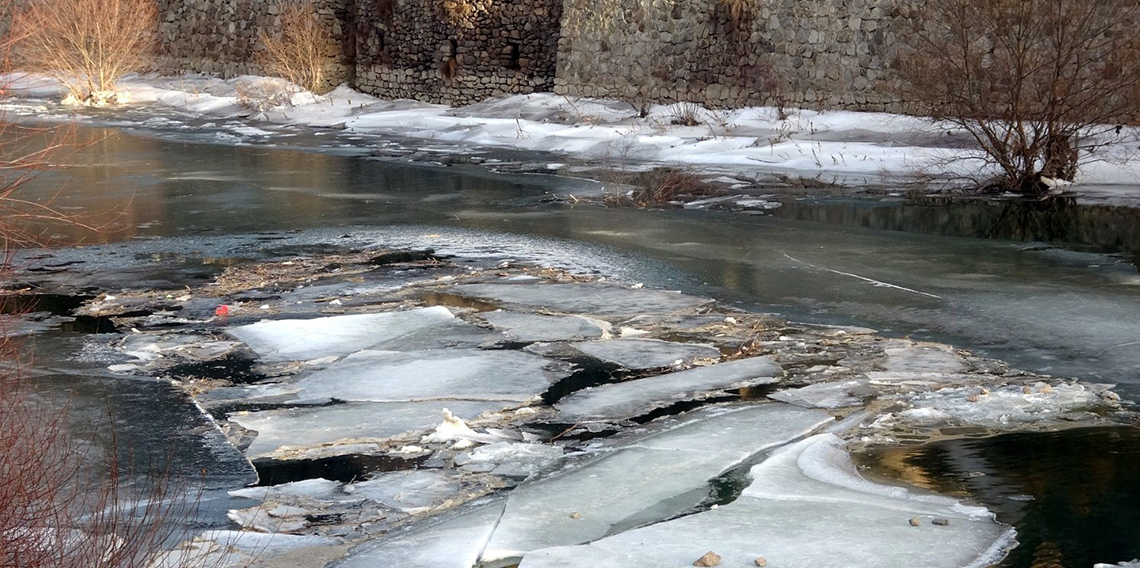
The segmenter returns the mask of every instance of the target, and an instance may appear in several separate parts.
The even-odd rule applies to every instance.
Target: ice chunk
[[[863,397],[860,391],[865,385],[866,381],[846,381],[844,382],[816,383],[805,387],[777,392],[769,395],[771,399],[809,408],[832,409],[863,405]]]
[[[462,489],[455,477],[439,470],[424,470],[420,471],[398,471],[381,474],[367,481],[354,483],[350,486],[352,494],[410,514],[420,513],[440,505],[457,494]]]
[[[720,351],[710,345],[704,344],[681,343],[649,339],[623,338],[588,342],[576,344],[576,348],[586,354],[611,363],[633,370],[641,370],[672,366],[682,363],[688,363],[698,359],[719,359],[721,355]]]
[[[332,355],[343,356],[412,334],[424,329],[448,325],[456,320],[446,307],[436,306],[400,312],[336,316],[302,320],[297,319],[266,321],[230,329],[228,333],[246,344],[266,361],[309,360]]]
[[[837,437],[826,433],[778,450],[750,471],[754,481],[736,501],[719,508],[603,538],[587,545],[551,548],[526,555],[520,568],[688,566],[710,549],[722,557],[725,566],[752,565],[755,558],[765,557],[768,565],[791,568],[878,568],[889,566],[980,568],[996,563],[1013,542],[1013,530],[994,521],[991,514],[979,507],[965,507],[950,498],[913,494],[904,489],[871,483],[859,476]],[[945,520],[946,524],[933,525],[934,518]]]
[[[708,394],[741,387],[778,382],[783,370],[768,357],[754,357],[661,375],[650,378],[603,385],[576,392],[564,398],[558,403],[559,419],[568,423],[629,418],[646,414],[651,411],[680,401],[696,399]]]
[[[888,357],[885,367],[886,372],[928,373],[958,373],[968,370],[968,365],[964,358],[959,355],[949,346],[938,344],[919,343],[900,347],[891,347],[884,349]]]
[[[503,500],[466,510],[436,522],[390,533],[381,538],[363,544],[351,550],[347,556],[329,565],[329,568],[368,568],[389,567],[412,568],[472,568],[478,562],[480,554],[490,537],[503,511]]]
[[[281,565],[299,566],[295,555],[306,550],[314,563],[308,564],[318,566],[340,554],[341,539],[328,537],[262,533],[246,531],[214,530],[205,532],[174,550],[161,555],[148,564],[148,568],[178,568],[188,566],[208,566],[216,568],[243,568],[275,565],[275,560]],[[327,560],[321,561],[322,552],[327,556]],[[281,562],[281,558],[291,558],[286,562]]]
[[[527,343],[537,342],[566,341],[597,339],[603,337],[610,324],[581,316],[561,316],[532,314],[498,311],[481,314],[482,319],[496,328],[503,329],[515,341]]]
[[[1093,391],[1080,384],[1059,384],[1051,387],[1042,383],[1037,387],[1029,388],[1017,385],[1008,385],[990,388],[988,394],[980,394],[978,387],[945,388],[936,391],[922,392],[907,396],[902,399],[913,405],[916,410],[926,410],[970,424],[994,428],[1001,428],[1011,425],[1021,425],[1057,418],[1067,413],[1089,410],[1103,405],[1104,401]],[[899,416],[905,419],[915,416],[904,412]]]
[[[365,439],[380,440],[393,437],[403,433],[431,429],[438,422],[443,409],[447,408],[459,416],[473,418],[484,412],[503,409],[505,403],[470,401],[441,401],[435,402],[370,403],[359,402],[317,407],[305,407],[232,414],[227,418],[245,428],[256,431],[258,435],[247,450],[249,458],[266,457],[285,447],[297,448],[328,443],[341,440]]]
[[[1094,565],[1094,568],[1140,568],[1140,559],[1135,559],[1129,562],[1122,562],[1118,564],[1112,564],[1098,563]]]
[[[708,496],[708,481],[758,453],[798,438],[831,420],[831,416],[778,403],[729,409],[712,409],[696,413],[697,418],[674,428],[647,437],[587,464],[533,483],[521,485],[509,495],[506,510],[482,558],[483,562],[496,562],[518,557],[537,549],[592,541],[615,531],[667,518]]]
[[[533,284],[512,284],[491,283],[458,285],[447,289],[451,293],[463,296],[487,299],[503,304],[542,308],[565,313],[593,314],[603,316],[634,316],[646,313],[659,314],[689,310],[711,303],[710,299],[682,294],[678,292],[642,289],[637,290],[601,283],[585,283],[565,284],[555,283]]]
[[[526,478],[539,471],[545,469],[562,457],[564,451],[561,447],[542,444],[506,442],[500,442],[476,448],[462,459],[464,468],[470,464],[489,464],[493,466],[490,473],[511,478]],[[457,464],[461,460],[457,457]]]
[[[317,372],[299,381],[297,385],[302,391],[297,397],[308,402],[333,400],[364,401],[405,401],[445,399],[527,401],[544,392],[554,383],[570,374],[568,365],[520,351],[490,351],[470,349],[450,349],[409,352],[363,351],[352,355],[322,371]]]
[[[307,498],[317,500],[346,500],[350,497],[341,490],[342,484],[338,482],[320,478],[292,482],[268,487],[253,487],[230,491],[231,496],[240,497],[264,501],[269,500],[279,500],[284,497]]]

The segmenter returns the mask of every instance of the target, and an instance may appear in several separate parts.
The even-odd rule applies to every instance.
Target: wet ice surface
[[[345,557],[332,564],[329,568],[373,568],[383,566],[398,566],[412,568],[471,568],[478,563],[481,552],[486,545],[503,511],[504,501],[500,500],[491,503],[460,511],[456,514],[429,522],[424,525],[391,533],[385,538],[364,544],[354,549]]]
[[[613,420],[630,418],[646,414],[655,409],[679,402],[709,396],[730,389],[778,382],[783,371],[774,361],[765,357],[754,357],[660,375],[651,378],[601,385],[574,393],[560,400],[556,406],[559,420],[570,423],[594,420]]]
[[[813,568],[868,568],[926,566],[932,567],[981,568],[999,560],[1015,534],[1009,527],[996,523],[984,509],[963,506],[948,498],[915,495],[903,489],[874,484],[859,477],[838,439],[830,435],[821,435],[775,451],[772,456],[750,470],[753,481],[736,501],[715,509],[603,538],[586,545],[550,548],[529,553],[520,564],[522,568],[597,566],[630,567],[691,565],[708,550],[720,555],[728,566],[752,565],[762,557],[771,566]]]
[[[465,284],[452,287],[449,291],[458,295],[486,299],[517,307],[542,308],[565,313],[583,313],[606,317],[634,316],[646,313],[659,314],[687,310],[711,303],[709,299],[660,290],[633,290],[613,285],[600,283],[566,284],[554,283],[537,285],[503,284]]]
[[[264,457],[289,448],[299,449],[346,440],[380,441],[408,432],[429,429],[440,421],[445,408],[464,418],[473,418],[487,411],[498,410],[511,403],[494,402],[454,401],[389,403],[379,402],[355,402],[330,406],[292,408],[277,410],[231,414],[229,419],[245,428],[256,431],[257,435],[245,453],[251,458]]]
[[[307,360],[330,356],[344,356],[413,334],[424,329],[441,327],[453,322],[455,317],[444,307],[432,307],[404,312],[350,315],[300,320],[284,320],[268,321],[229,329],[228,333],[243,342],[266,361]]]
[[[481,318],[492,326],[504,330],[513,341],[525,343],[598,339],[604,335],[609,327],[608,323],[579,316],[564,316],[529,314],[500,311],[482,313]]]
[[[662,519],[694,505],[707,497],[709,480],[765,450],[788,442],[831,420],[829,416],[775,403],[756,407],[699,413],[683,425],[639,440],[595,461],[516,489],[508,496],[506,510],[483,554],[482,561],[489,562],[515,558],[540,548],[592,541],[607,534]]]
[[[365,401],[405,401],[454,399],[467,400],[490,400],[524,402],[536,397],[558,380],[569,375],[568,365],[519,351],[489,351],[469,349],[448,349],[404,352],[374,351],[360,351],[329,367],[306,377],[297,383],[298,399],[305,402],[320,402],[332,400]]]
[[[626,339],[622,338],[576,344],[575,348],[586,354],[631,370],[645,370],[666,367],[687,365],[699,360],[718,360],[721,356],[720,351],[710,345],[686,344],[650,339]]]

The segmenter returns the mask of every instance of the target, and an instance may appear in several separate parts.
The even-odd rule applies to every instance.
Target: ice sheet
[[[694,419],[678,427],[652,435],[587,464],[517,488],[509,495],[506,510],[482,558],[483,562],[494,562],[518,557],[536,549],[593,541],[628,523],[634,525],[667,517],[678,512],[659,505],[695,492],[707,492],[709,480],[758,453],[793,440],[832,420],[828,415],[777,403],[728,410],[716,409],[696,413]],[[644,512],[653,509],[657,517],[650,520]],[[684,499],[685,507],[693,504],[692,499]]]
[[[471,568],[476,565],[480,555],[503,511],[503,502],[499,501],[476,508],[466,510],[437,522],[390,533],[352,549],[346,557],[330,564],[328,568]]]
[[[257,436],[246,452],[250,458],[265,457],[285,447],[298,448],[351,439],[382,440],[407,432],[429,430],[438,423],[445,408],[466,419],[471,419],[486,411],[498,410],[509,404],[497,402],[453,401],[379,403],[359,402],[317,407],[305,407],[230,414],[228,418],[243,427],[257,432]]]
[[[445,307],[436,306],[400,312],[336,316],[302,320],[297,319],[265,321],[229,329],[228,333],[246,344],[266,361],[310,360],[328,356],[343,356],[412,334],[423,329],[441,326],[454,322],[454,317]]]
[[[771,399],[808,408],[816,408],[831,409],[858,406],[863,404],[862,396],[858,396],[860,389],[864,388],[866,381],[858,380],[856,381],[831,382],[811,384],[805,387],[781,391],[768,395]]]
[[[649,378],[602,385],[573,393],[558,402],[559,420],[568,423],[632,418],[680,401],[697,399],[707,394],[745,386],[776,383],[783,372],[775,362],[766,357],[754,357],[661,375]]]
[[[466,284],[454,286],[446,290],[458,295],[484,299],[507,305],[549,309],[556,312],[586,314],[602,316],[634,316],[646,313],[661,314],[689,310],[710,303],[709,299],[668,291],[640,289],[634,290],[601,283],[553,284],[496,284]]]
[[[995,522],[985,509],[962,506],[947,498],[911,494],[903,489],[868,482],[857,474],[838,438],[827,433],[781,449],[751,470],[754,481],[735,502],[719,508],[600,539],[587,545],[550,548],[526,555],[520,568],[688,566],[710,550],[721,556],[723,566],[754,566],[755,559],[764,558],[768,566],[787,568],[908,568],[918,566],[934,568],[982,568],[998,561],[1015,535],[1010,528]],[[936,518],[948,524],[933,525]]]
[[[462,349],[447,349],[409,352],[365,351],[355,353],[328,368],[298,381],[299,399],[308,402],[334,400],[383,402],[429,400],[493,400],[526,402],[541,394],[554,383],[570,374],[569,366],[521,351]]]
[[[594,339],[602,338],[609,324],[579,316],[557,316],[498,311],[483,313],[480,317],[489,324],[505,331],[514,341],[528,343],[535,342],[568,341]]]
[[[588,355],[633,370],[643,370],[687,364],[700,359],[720,360],[721,354],[719,350],[707,344],[682,343],[648,339],[623,338],[588,342],[575,344],[575,348]]]

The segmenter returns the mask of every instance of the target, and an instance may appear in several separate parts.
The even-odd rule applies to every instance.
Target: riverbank
[[[168,377],[187,387],[273,486],[234,492],[261,502],[230,514],[248,532],[207,534],[187,552],[214,554],[228,543],[267,566],[320,566],[358,543],[340,564],[469,565],[523,560],[523,566],[613,563],[613,549],[641,563],[659,557],[690,564],[709,550],[738,565],[763,558],[776,567],[841,558],[849,565],[883,565],[882,554],[930,554],[928,566],[991,563],[1011,544],[1012,533],[983,509],[961,507],[953,501],[867,484],[850,465],[845,452],[1007,432],[1130,423],[1135,418],[1106,387],[1013,370],[1005,364],[935,343],[883,338],[869,329],[804,325],[720,305],[710,299],[532,265],[439,255],[431,251],[326,246],[322,252],[279,253],[273,260],[231,265],[206,282],[186,287],[100,290],[75,313],[122,329],[107,368],[125,377]],[[818,548],[808,555],[777,528],[807,514]],[[778,512],[771,523],[756,522],[756,508]],[[850,515],[847,522],[819,520],[828,511]],[[738,512],[755,520],[726,532]],[[887,546],[907,539],[928,551]],[[279,532],[266,548],[259,531]],[[755,551],[743,541],[768,543]]]
[[[437,146],[428,153],[438,158],[485,149],[548,153],[550,161],[536,166],[547,171],[607,180],[612,194],[622,195],[634,174],[661,167],[678,168],[701,176],[714,192],[741,196],[761,204],[766,194],[797,193],[896,192],[905,187],[920,193],[961,192],[963,178],[983,179],[992,172],[978,167],[980,156],[964,133],[954,126],[905,115],[835,111],[827,112],[762,107],[715,111],[686,103],[652,106],[644,116],[630,104],[612,100],[575,98],[543,93],[492,99],[464,107],[451,107],[406,100],[386,101],[342,87],[320,97],[271,78],[246,76],[228,80],[192,75],[174,77],[132,76],[121,81],[121,106],[103,110],[59,105],[60,88],[46,78],[28,75],[8,75],[9,92],[17,97],[6,100],[3,108],[12,116],[33,116],[38,120],[106,120],[122,125],[134,110],[145,109],[145,116],[137,116],[139,126],[179,130],[221,121],[214,143],[276,145],[297,134],[296,128],[331,129],[348,138],[363,137],[343,148],[371,147],[381,156],[408,157],[408,151],[384,142],[400,138]],[[1070,195],[1134,207],[1140,205],[1140,194],[1133,185],[1139,171],[1126,133],[1121,142],[1099,146],[1075,185],[1057,188]],[[702,196],[681,194],[677,198],[690,201]]]

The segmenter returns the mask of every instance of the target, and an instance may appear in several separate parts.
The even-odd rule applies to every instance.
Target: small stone
[[[940,526],[947,526],[950,524],[950,520],[945,518],[939,518],[941,517],[932,519],[932,524]]]
[[[1032,392],[1033,392],[1031,388],[1027,386],[1025,386],[1024,388],[1023,386],[1022,393],[1025,394],[1032,394]]]
[[[919,518],[915,517],[909,520],[909,524],[916,527],[921,525],[921,521]]]
[[[966,400],[969,402],[977,402],[980,400],[980,396],[976,394],[972,395],[969,395]]]
[[[570,514],[570,518],[576,520],[581,518],[581,514],[578,512],[574,512]]]
[[[989,389],[983,387],[980,392],[981,395],[989,395],[990,393]]]
[[[760,567],[766,567],[767,565],[767,560],[763,557],[758,557],[754,562],[755,566]]]
[[[1047,394],[1051,394],[1053,391],[1053,387],[1047,384],[1043,386],[1037,391],[1040,393]]]
[[[693,566],[704,567],[712,567],[719,566],[722,560],[721,556],[711,551],[709,551],[693,563]]]

